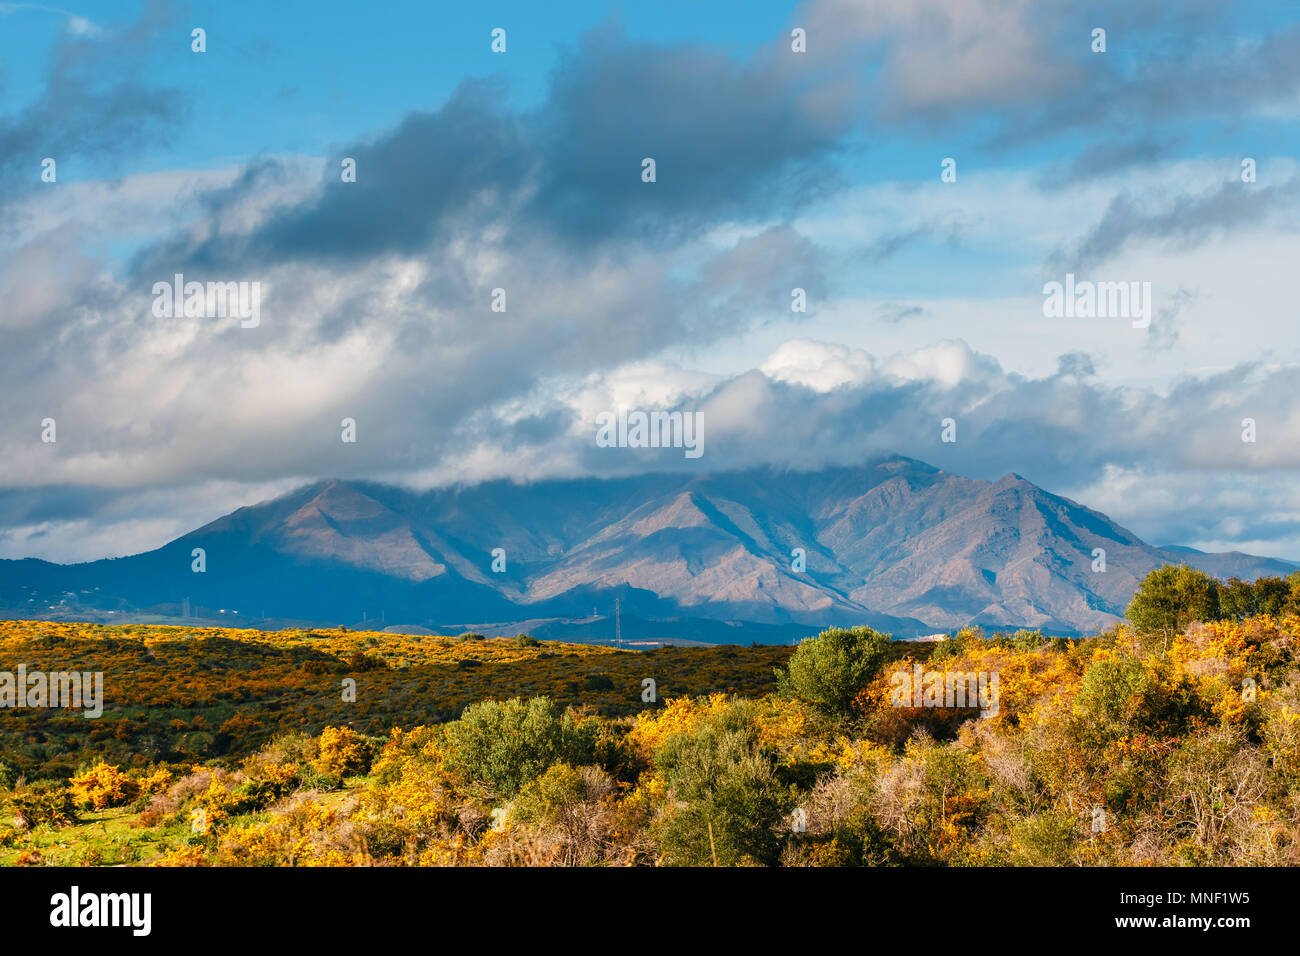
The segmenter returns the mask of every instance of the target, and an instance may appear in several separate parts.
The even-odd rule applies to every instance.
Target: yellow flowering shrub
[[[349,728],[339,727],[326,727],[321,733],[319,741],[319,755],[314,762],[315,768],[322,774],[339,777],[365,772],[369,766],[369,758],[365,740],[362,736]]]
[[[691,698],[678,698],[665,701],[665,706],[660,710],[643,712],[637,716],[634,728],[628,733],[627,742],[648,757],[668,738],[677,734],[691,731],[712,717],[724,711],[728,705],[727,694],[714,694],[707,697]]]
[[[204,849],[198,846],[183,846],[167,853],[149,865],[156,867],[196,867],[209,865]]]
[[[101,762],[84,773],[73,777],[70,783],[70,790],[78,806],[97,810],[124,805],[140,794],[140,784],[113,766]]]

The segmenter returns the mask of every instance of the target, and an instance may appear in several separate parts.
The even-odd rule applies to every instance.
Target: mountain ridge
[[[913,459],[889,455],[857,465],[802,472],[765,467],[710,473],[661,472],[629,477],[486,482],[421,492],[376,482],[321,479],[274,499],[239,508],[148,553],[75,565],[0,560],[0,600],[12,613],[59,598],[104,611],[166,607],[182,602],[269,617],[343,623],[376,609],[400,625],[580,618],[619,599],[623,612],[642,620],[743,622],[801,632],[830,624],[870,624],[906,637],[973,624],[1001,628],[1028,627],[1069,634],[1094,632],[1118,619],[1142,576],[1164,563],[1188,563],[1223,577],[1290,573],[1293,563],[1234,552],[1210,554],[1178,546],[1156,548],[1104,515],[1009,472],[994,481],[958,476]],[[191,572],[192,549],[203,548],[206,571]],[[1105,549],[1105,571],[1093,571],[1094,548]]]

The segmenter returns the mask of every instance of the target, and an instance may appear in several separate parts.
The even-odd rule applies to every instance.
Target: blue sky
[[[266,4],[229,3],[177,5],[173,13],[173,45],[153,44],[143,58],[153,85],[184,89],[191,113],[170,146],[131,168],[205,167],[256,154],[299,153],[318,155],[336,144],[391,126],[410,110],[436,107],[466,78],[500,76],[508,79],[512,103],[525,108],[540,101],[559,46],[571,45],[581,33],[605,22],[622,23],[631,35],[662,43],[704,42],[743,57],[778,32],[790,14],[790,5],[766,2],[665,0],[652,4],[608,4],[578,0],[555,5],[490,2],[469,5],[412,3],[366,6],[344,3],[289,1]],[[6,104],[20,104],[37,98],[44,89],[51,47],[70,22],[66,12],[107,31],[136,23],[148,4],[104,2],[59,5],[0,4],[0,9],[17,8],[4,15]],[[197,25],[210,33],[209,56],[191,57],[187,32]],[[489,32],[498,26],[507,30],[507,56],[492,56]],[[92,159],[84,168],[86,177],[112,172]]]
[[[797,21],[798,5],[764,0],[665,0],[652,4],[573,1],[551,6],[509,2],[484,2],[463,10],[455,5],[393,4],[374,10],[345,3],[305,2],[156,5],[113,1],[75,4],[0,3],[0,35],[4,40],[4,102],[7,110],[29,104],[44,92],[54,43],[86,23],[84,35],[127,29],[152,13],[170,22],[168,42],[152,42],[131,65],[148,71],[151,86],[183,89],[188,109],[166,146],[132,160],[132,172],[181,166],[203,168],[262,154],[297,153],[320,156],[334,146],[391,126],[410,110],[435,108],[466,78],[502,77],[514,105],[527,109],[541,102],[558,53],[587,31],[605,24],[619,24],[633,37],[660,44],[700,44],[743,60]],[[914,130],[902,135],[863,126],[855,155],[845,160],[858,182],[913,176],[917,166],[933,162],[935,144],[942,143],[990,165],[1034,165],[1076,155],[1092,138],[1087,131],[999,149],[988,144],[990,130],[976,114],[939,128]],[[1300,131],[1293,118],[1262,119],[1245,114],[1230,123],[1209,125],[1192,118],[1171,125],[1170,156],[1189,157],[1231,146],[1269,142],[1278,152],[1295,153]],[[1224,29],[1200,36],[1210,58],[1223,45],[1254,42],[1296,22],[1300,3],[1225,3]],[[1185,35],[1158,31],[1130,35],[1112,32],[1108,38],[1107,63],[1122,73],[1138,73],[1143,57],[1164,43],[1179,44]],[[111,175],[122,170],[92,156],[67,171],[69,178]],[[210,32],[209,55],[191,56],[187,33],[195,25]],[[499,26],[509,30],[508,56],[491,54],[489,31]],[[1082,11],[1071,18],[1082,28],[1094,22]],[[1194,60],[1196,52],[1178,45],[1178,56]],[[1088,29],[1081,29],[1080,50],[1087,50]]]
[[[1300,175],[1300,4],[1217,0],[1030,3],[1025,0],[818,0],[793,4],[706,2],[431,5],[0,3],[0,331],[7,416],[0,437],[0,556],[84,559],[151,548],[231,509],[325,475],[428,484],[683,466],[666,460],[594,455],[593,416],[616,403],[705,409],[711,424],[707,469],[773,462],[808,468],[896,450],[978,478],[1013,471],[1110,514],[1149,540],[1300,558],[1300,413],[1290,399],[1300,374],[1300,330],[1292,285]],[[199,279],[258,281],[267,291],[263,325],[152,317],[148,290],[177,271]],[[1152,323],[1046,318],[1042,287],[1065,277],[1152,284]],[[343,458],[336,432],[343,415],[361,421],[366,455]],[[965,423],[957,446],[936,445],[937,421],[952,414]],[[510,290],[510,312],[496,319],[483,305],[495,286]],[[32,447],[44,417],[59,420],[59,443]],[[341,157],[358,158],[358,183],[339,182]],[[640,182],[642,156],[657,156],[658,181]],[[1239,441],[1242,418],[1260,421],[1257,443]],[[789,311],[792,287],[807,289],[808,312]],[[40,182],[44,157],[58,158],[57,183]],[[190,52],[194,26],[207,30],[207,53]],[[490,51],[494,27],[507,30],[507,53]],[[807,30],[807,53],[790,50],[793,28]],[[957,182],[940,181],[944,158],[957,159]],[[1096,26],[1107,29],[1105,53],[1090,50]],[[1241,181],[1243,157],[1256,161],[1257,181]]]

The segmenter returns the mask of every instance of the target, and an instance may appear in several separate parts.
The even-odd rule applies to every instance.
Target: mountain
[[[1184,546],[1165,546],[1161,550],[1170,557],[1171,561],[1188,565],[1220,578],[1226,579],[1233,576],[1246,580],[1267,576],[1286,576],[1300,568],[1300,564],[1279,559],[1255,556],[1236,551],[1220,553],[1208,553]]]
[[[68,566],[33,560],[0,561],[0,601],[9,612],[33,616],[53,610],[179,614],[185,599],[192,614],[350,624],[374,616],[397,625],[433,627],[493,622],[500,631],[526,619],[544,633],[580,632],[613,636],[608,616],[615,599],[638,637],[654,634],[704,640],[779,640],[830,624],[865,623],[907,637],[974,623],[990,627],[1027,627],[1068,634],[1093,632],[1118,620],[1142,576],[1164,563],[1188,563],[1223,577],[1289,573],[1296,565],[1274,559],[1151,546],[1101,514],[1010,474],[994,482],[963,478],[914,460],[890,456],[859,466],[800,473],[766,468],[709,474],[652,474],[628,478],[498,482],[421,492],[364,482],[325,480],[274,500],[239,509],[150,553]],[[193,550],[203,549],[206,571],[192,571]],[[1105,572],[1093,571],[1096,548],[1105,550]],[[492,569],[497,548],[504,550],[504,570]],[[805,569],[793,567],[796,548],[804,551]]]

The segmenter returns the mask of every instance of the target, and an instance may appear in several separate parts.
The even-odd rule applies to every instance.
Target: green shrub
[[[1077,865],[1077,852],[1080,840],[1081,822],[1067,813],[1055,811],[1046,811],[1017,821],[1012,828],[1012,864],[1019,866],[1056,867]]]
[[[1085,712],[1099,720],[1110,723],[1126,723],[1140,715],[1145,709],[1152,682],[1150,675],[1140,660],[1130,657],[1120,657],[1091,664],[1085,672],[1079,700]]]
[[[889,655],[892,638],[868,627],[855,627],[851,629],[833,628],[823,631],[817,638],[801,642],[790,660],[788,670],[776,669],[779,692],[804,700],[831,716],[844,717],[851,712],[854,699],[863,688],[878,675]]]
[[[1204,715],[1205,707],[1188,681],[1164,678],[1138,658],[1126,656],[1094,662],[1085,671],[1078,701],[1081,711],[1093,720],[1093,728],[1105,737],[1134,733],[1177,734],[1185,733],[1189,719]]]
[[[777,865],[783,845],[782,822],[791,803],[790,792],[781,786],[775,773],[775,754],[759,743],[757,731],[747,718],[749,707],[735,707],[691,732],[671,736],[660,747],[655,758],[675,801],[674,809],[661,824],[659,834],[665,862],[674,865]]]
[[[550,698],[536,696],[525,704],[517,697],[503,702],[487,701],[467,707],[460,720],[447,725],[447,736],[455,751],[453,764],[472,779],[486,783],[503,796],[513,796],[527,782],[537,777],[555,763],[564,762],[579,766],[593,762],[594,732],[589,726],[579,725],[570,712],[562,712]]]

